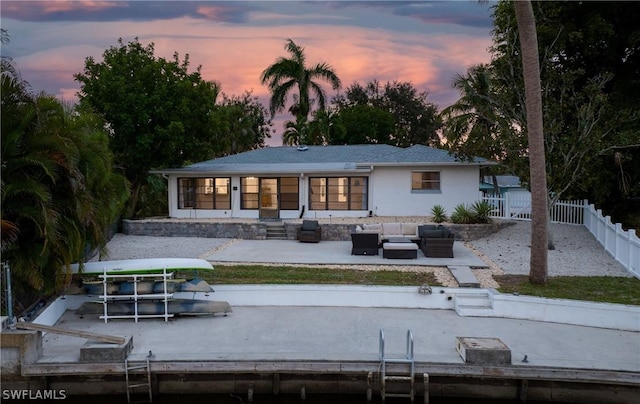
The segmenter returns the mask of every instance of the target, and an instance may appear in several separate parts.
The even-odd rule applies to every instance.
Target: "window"
[[[279,194],[278,198],[280,202],[279,210],[299,210],[299,179],[296,177],[282,177],[278,179],[278,190]],[[243,177],[241,180],[241,209],[259,209],[259,197],[260,193],[259,184],[259,178],[255,177]]]
[[[230,178],[178,178],[178,203],[179,209],[231,209],[231,202],[229,190]]]
[[[296,177],[283,177],[279,179],[280,205],[280,210],[299,210],[299,179]]]
[[[436,171],[423,171],[419,172],[412,172],[412,191],[440,191],[440,172]]]
[[[242,177],[241,180],[241,209],[258,209],[259,205],[259,182],[258,178],[254,177]]]
[[[327,178],[310,178],[310,183],[309,202],[310,210],[368,210],[368,177],[329,177]]]

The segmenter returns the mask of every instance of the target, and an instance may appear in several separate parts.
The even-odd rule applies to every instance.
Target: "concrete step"
[[[286,230],[284,224],[280,221],[275,222],[266,222],[266,239],[271,240],[287,240],[287,235]]]
[[[469,266],[448,266],[448,268],[458,283],[460,288],[461,287],[479,288],[480,284]]]
[[[454,308],[457,314],[461,316],[480,317],[488,317],[493,316],[493,309],[490,297],[488,293],[482,293],[478,294],[462,294],[454,296]]]

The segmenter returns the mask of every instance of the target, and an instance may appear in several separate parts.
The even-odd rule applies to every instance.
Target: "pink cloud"
[[[84,10],[94,12],[96,12],[112,8],[122,7],[126,7],[126,4],[122,2],[112,1],[45,1],[37,3],[42,6],[42,11],[46,13],[53,13],[76,10]]]
[[[342,25],[330,26],[315,24],[290,24],[271,27],[257,27],[246,24],[222,24],[209,20],[184,17],[169,20],[141,22],[101,22],[83,23],[51,31],[47,39],[52,44],[48,49],[17,59],[22,71],[37,76],[49,85],[56,83],[53,93],[60,94],[67,100],[74,100],[79,87],[72,74],[82,72],[86,56],[93,56],[100,62],[103,51],[116,43],[117,37],[122,37],[126,43],[137,36],[143,44],[155,42],[156,56],[171,59],[176,51],[182,60],[189,53],[192,70],[201,64],[203,78],[220,82],[224,93],[238,95],[249,89],[267,106],[269,96],[268,91],[259,81],[261,72],[280,56],[286,56],[284,46],[286,38],[291,38],[306,49],[308,64],[326,62],[332,65],[346,88],[355,82],[363,84],[376,79],[383,83],[394,80],[411,82],[420,91],[429,91],[429,99],[443,109],[457,98],[457,93],[451,90],[451,81],[456,73],[464,73],[471,65],[489,61],[487,50],[491,42],[489,35],[433,34],[416,32],[410,33]],[[207,6],[199,10],[214,21],[220,11],[214,6]],[[76,38],[84,29],[99,35],[98,40],[93,34],[91,42]],[[279,114],[275,128],[280,134],[283,121],[290,119],[289,114]],[[35,86],[39,81],[24,77]],[[328,89],[327,95],[331,98],[336,94]],[[279,144],[279,137],[269,143]]]
[[[128,7],[127,3],[122,1],[4,1],[2,7],[2,13],[13,18],[28,20],[42,20],[46,19],[48,15],[73,12],[80,11],[80,12],[97,13],[105,10]]]

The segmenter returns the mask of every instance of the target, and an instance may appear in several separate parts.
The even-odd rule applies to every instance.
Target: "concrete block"
[[[98,363],[101,362],[123,362],[131,351],[133,346],[133,340],[132,336],[127,336],[124,344],[112,344],[93,341],[87,341],[84,346],[80,348],[80,362],[86,362]]]
[[[456,349],[466,363],[480,365],[498,365],[511,364],[511,353],[510,348],[499,339],[495,338],[461,337],[456,337]]]
[[[480,284],[469,266],[448,266],[449,270],[456,280],[460,287],[464,287],[479,288]]]

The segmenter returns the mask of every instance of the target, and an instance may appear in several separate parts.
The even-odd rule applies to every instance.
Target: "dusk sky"
[[[364,85],[374,79],[384,83],[395,80],[411,82],[419,91],[428,91],[428,99],[441,109],[456,101],[458,93],[450,87],[454,76],[472,65],[489,61],[488,49],[491,44],[491,2],[484,4],[474,1],[301,1],[226,1],[1,1],[0,6],[1,27],[9,32],[10,42],[2,47],[2,54],[13,58],[24,79],[29,82],[34,91],[44,91],[68,101],[76,101],[79,84],[72,75],[82,72],[85,58],[91,56],[102,62],[102,53],[121,38],[127,43],[137,36],[142,44],[155,43],[156,57],[171,58],[176,51],[182,60],[189,53],[192,70],[201,64],[203,79],[218,81],[226,95],[239,95],[250,89],[268,107],[268,90],[259,81],[260,73],[280,56],[288,56],[283,46],[288,37],[304,48],[309,65],[321,62],[329,63],[343,82],[343,89],[356,82]],[[286,112],[274,119],[276,133],[267,144],[281,145],[282,122],[291,118]],[[337,94],[327,87],[328,99]]]

